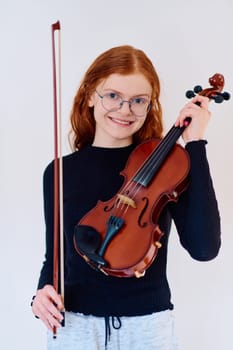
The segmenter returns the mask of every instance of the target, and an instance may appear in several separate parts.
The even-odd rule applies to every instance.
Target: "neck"
[[[126,147],[132,144],[132,139],[125,139],[119,140],[121,139],[113,140],[100,140],[95,138],[92,144],[94,146],[98,147],[111,148],[115,148]]]

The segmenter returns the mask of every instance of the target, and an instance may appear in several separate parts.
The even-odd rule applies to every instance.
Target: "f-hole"
[[[148,207],[149,203],[149,199],[147,197],[143,197],[142,200],[145,201],[145,204],[139,216],[138,220],[138,224],[141,228],[145,228],[148,224],[147,222],[142,222],[143,218],[144,215]]]

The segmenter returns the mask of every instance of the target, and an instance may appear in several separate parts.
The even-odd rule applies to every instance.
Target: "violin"
[[[125,167],[121,174],[124,178],[124,182],[118,193],[111,199],[105,202],[99,201],[96,206],[83,217],[75,227],[74,234],[74,245],[77,252],[90,266],[108,275],[118,277],[142,277],[153,262],[161,245],[160,241],[163,234],[158,225],[159,217],[163,209],[168,202],[177,202],[181,193],[187,189],[189,182],[189,173],[190,165],[188,153],[177,141],[191,120],[188,116],[183,127],[173,126],[163,139],[153,139],[142,143],[136,147],[129,157]],[[209,79],[210,87],[204,90],[199,85],[186,92],[186,97],[191,98],[198,94],[205,96],[219,103],[230,98],[230,93],[222,92],[224,85],[224,77],[220,74],[216,74]]]

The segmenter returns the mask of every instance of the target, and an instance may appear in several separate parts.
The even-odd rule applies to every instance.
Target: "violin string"
[[[140,175],[139,179],[137,180],[139,183],[143,183],[147,180],[148,176],[152,175],[155,170],[160,166],[161,166],[162,162],[168,154],[172,147],[175,143],[177,139],[180,135],[180,130],[173,126],[165,137],[159,144],[155,150],[151,155],[145,164],[145,166],[141,168],[142,169],[138,172]]]
[[[137,194],[140,189],[142,185],[141,185],[152,170],[155,164],[163,158],[164,153],[166,153],[171,145],[171,140],[173,141],[172,142],[178,138],[175,137],[177,134],[177,129],[173,127],[172,127],[167,134],[161,141],[156,148],[151,154],[145,161],[138,171],[137,173],[141,172],[140,177],[137,181],[132,181],[128,183],[127,183],[122,192],[128,195],[130,195],[130,198],[135,198],[135,194]]]
[[[173,126],[168,132],[165,137],[161,140],[155,149],[148,158],[144,161],[142,165],[133,178],[134,179],[137,173],[141,175],[137,181],[131,180],[127,183],[120,193],[133,200],[134,200],[142,187],[144,187],[142,184],[146,179],[148,175],[152,173],[153,169],[156,165],[156,164],[160,164],[164,157],[164,153],[166,156],[171,147],[177,139],[180,136],[181,132],[178,128]],[[124,203],[121,199],[117,198],[113,208],[114,215],[118,216],[126,213],[130,207],[130,203]]]

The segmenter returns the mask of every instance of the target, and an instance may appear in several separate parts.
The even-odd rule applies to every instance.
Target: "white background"
[[[179,0],[123,0],[112,1],[70,0],[0,0],[0,109],[1,123],[0,146],[0,198],[1,234],[0,267],[1,284],[0,313],[0,350],[24,349],[45,350],[45,330],[41,323],[32,316],[29,304],[36,287],[44,252],[44,229],[42,195],[42,176],[44,168],[53,156],[53,110],[51,50],[51,24],[60,19],[62,30],[62,102],[64,126],[64,153],[70,152],[66,138],[69,127],[69,115],[73,97],[84,72],[97,55],[110,47],[123,44],[130,44],[144,50],[153,61],[161,79],[164,120],[167,129],[173,124],[179,110],[186,101],[184,95],[186,90],[198,84],[208,87],[208,78],[215,72],[223,73],[226,81],[225,90],[233,92],[233,47],[232,43],[233,25],[233,0],[199,0],[195,1]],[[232,204],[233,192],[232,188],[233,170],[232,166],[233,128],[232,100],[221,105],[211,104],[212,118],[208,131],[208,154],[222,218],[222,248],[218,257],[210,262],[202,263],[192,260],[179,244],[174,229],[170,243],[168,271],[175,305],[178,336],[182,350],[232,350],[232,314],[233,310],[232,249],[233,243]]]

